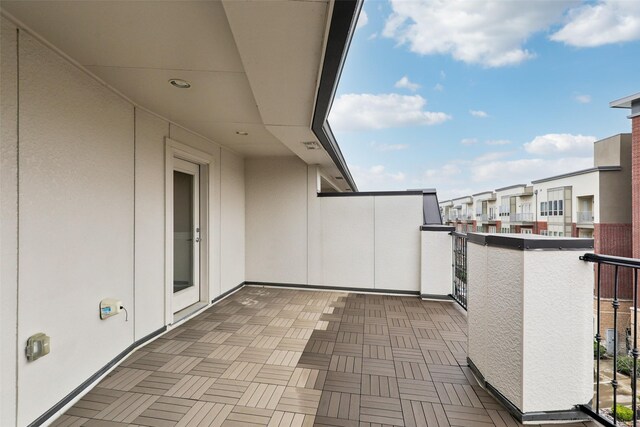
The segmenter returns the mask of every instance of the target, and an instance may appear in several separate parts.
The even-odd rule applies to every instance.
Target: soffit
[[[317,140],[310,129],[330,7],[327,1],[159,1],[147,2],[125,1],[2,1],[2,8],[46,40],[138,104],[244,155],[290,155],[292,151],[305,161],[331,168],[334,164],[323,149],[314,153],[301,148],[303,141]],[[168,85],[169,78],[181,78],[192,83],[191,89],[181,90]],[[237,135],[235,131],[247,131],[249,135]]]

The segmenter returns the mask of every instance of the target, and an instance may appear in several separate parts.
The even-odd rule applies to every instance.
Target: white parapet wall
[[[578,259],[581,254],[592,251],[593,243],[592,239],[550,238],[534,235],[493,235],[470,232],[468,246],[468,311],[469,341],[468,354],[470,365],[483,384],[523,422],[558,421],[582,417],[575,409],[576,405],[587,404],[593,396],[592,318],[593,314],[593,266]]]
[[[427,225],[421,227],[421,258],[420,279],[421,287],[420,291],[423,298],[444,297],[451,294],[452,290],[452,244],[453,240],[450,233],[454,231],[455,227],[439,225]]]

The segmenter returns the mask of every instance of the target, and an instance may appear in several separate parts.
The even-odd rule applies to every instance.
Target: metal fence
[[[638,360],[639,355],[637,333],[637,310],[632,310],[632,321],[629,326],[619,325],[621,309],[619,295],[629,292],[633,294],[633,307],[638,307],[638,269],[640,269],[640,260],[588,253],[580,257],[581,260],[595,263],[596,285],[596,319],[594,344],[595,396],[590,405],[586,405],[581,408],[598,421],[607,426],[616,426],[615,420],[619,420],[617,425],[631,425],[636,427],[638,423],[637,392]],[[609,275],[613,282],[613,299],[604,297],[602,283]],[[634,288],[632,290],[622,289],[620,278],[627,270],[633,273],[633,281],[625,286]],[[613,313],[612,324],[608,323],[611,318],[611,308]]]
[[[453,240],[453,279],[452,296],[466,311],[467,307],[468,288],[467,287],[467,234],[456,232],[451,232]]]

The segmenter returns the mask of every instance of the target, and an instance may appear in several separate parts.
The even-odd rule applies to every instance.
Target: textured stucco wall
[[[0,18],[0,44],[0,96],[1,100],[0,121],[0,210],[1,214],[0,231],[0,334],[2,341],[0,348],[0,426],[15,426],[16,384],[16,365],[15,360],[17,352],[16,343],[17,289],[17,247],[18,243],[17,226],[17,112],[17,29],[3,18]]]
[[[374,201],[375,275],[375,288],[420,291],[420,233],[419,226],[423,220],[423,205],[422,195],[417,196],[376,196]]]
[[[18,425],[26,425],[52,406],[134,341],[133,321],[125,322],[122,315],[102,322],[98,316],[98,302],[108,297],[121,299],[126,308],[133,307],[134,199],[134,107],[116,95],[25,33],[21,31],[19,55],[20,102],[19,113],[20,220],[18,341],[22,346],[33,333],[44,332],[51,336],[51,354],[30,364],[24,357],[18,357]]]
[[[468,333],[468,356],[482,373],[488,371],[488,358],[492,356],[486,347],[486,343],[489,338],[487,326],[490,320],[491,306],[492,302],[488,300],[488,295],[487,295],[489,284],[487,276],[487,261],[488,249],[485,245],[468,244],[467,261],[467,272],[468,296],[467,311]]]
[[[485,310],[486,328],[484,337],[487,354],[486,358],[487,370],[485,374],[486,380],[498,388],[502,394],[517,406],[522,408],[522,396],[523,342],[522,329],[523,291],[522,287],[523,275],[523,252],[515,250],[493,247],[487,247],[487,289],[486,293],[487,303]]]
[[[449,295],[452,291],[452,236],[447,231],[421,231],[421,272],[420,276],[421,288],[421,294],[442,295]]]
[[[523,412],[566,410],[571,410],[575,405],[588,403],[593,396],[593,367],[592,344],[593,339],[592,310],[593,265],[577,259],[585,251],[525,251],[524,256],[523,341]]]
[[[374,249],[374,197],[327,197],[320,199],[322,210],[322,266],[325,285],[370,288],[374,287],[375,256]]]
[[[15,27],[2,20],[1,105],[1,149],[0,188],[2,216],[0,245],[2,250],[1,372],[2,382],[0,425],[25,425],[41,415],[136,340],[174,320],[165,311],[164,260],[165,216],[165,137],[170,138],[211,154],[210,187],[210,298],[220,294],[222,280],[226,289],[244,282],[244,159],[216,144],[134,106],[22,31],[18,50]],[[52,337],[52,352],[46,357],[30,364],[25,361],[23,345],[28,336],[43,331]],[[129,311],[129,323],[121,316],[99,321],[97,303],[108,296],[121,299]],[[18,177],[20,181],[20,207],[17,211]],[[20,83],[20,107],[17,111],[18,79]],[[21,249],[17,253],[18,235]]]
[[[570,410],[576,405],[588,402],[592,394],[592,308],[593,266],[578,260],[581,251],[536,250],[524,251],[469,243],[468,250],[469,300],[468,307],[469,342],[468,354],[486,380],[522,412]]]
[[[246,208],[246,276],[248,281],[256,281],[301,284],[307,282],[307,165],[298,158],[297,157],[247,158],[245,162]]]
[[[220,219],[221,259],[220,263],[221,269],[220,292],[223,293],[242,283],[245,279],[245,265],[244,261],[245,247],[245,209],[244,178],[244,160],[239,156],[225,149],[221,149],[221,175],[220,179],[221,187],[220,201],[221,211]]]

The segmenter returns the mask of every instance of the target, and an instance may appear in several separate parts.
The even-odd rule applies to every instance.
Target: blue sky
[[[593,166],[593,141],[630,130],[628,111],[609,108],[608,102],[640,91],[640,1],[482,1],[478,0],[398,1],[366,0],[345,65],[329,120],[352,173],[360,190],[401,190],[411,188],[436,187],[441,200],[541,178]]]

